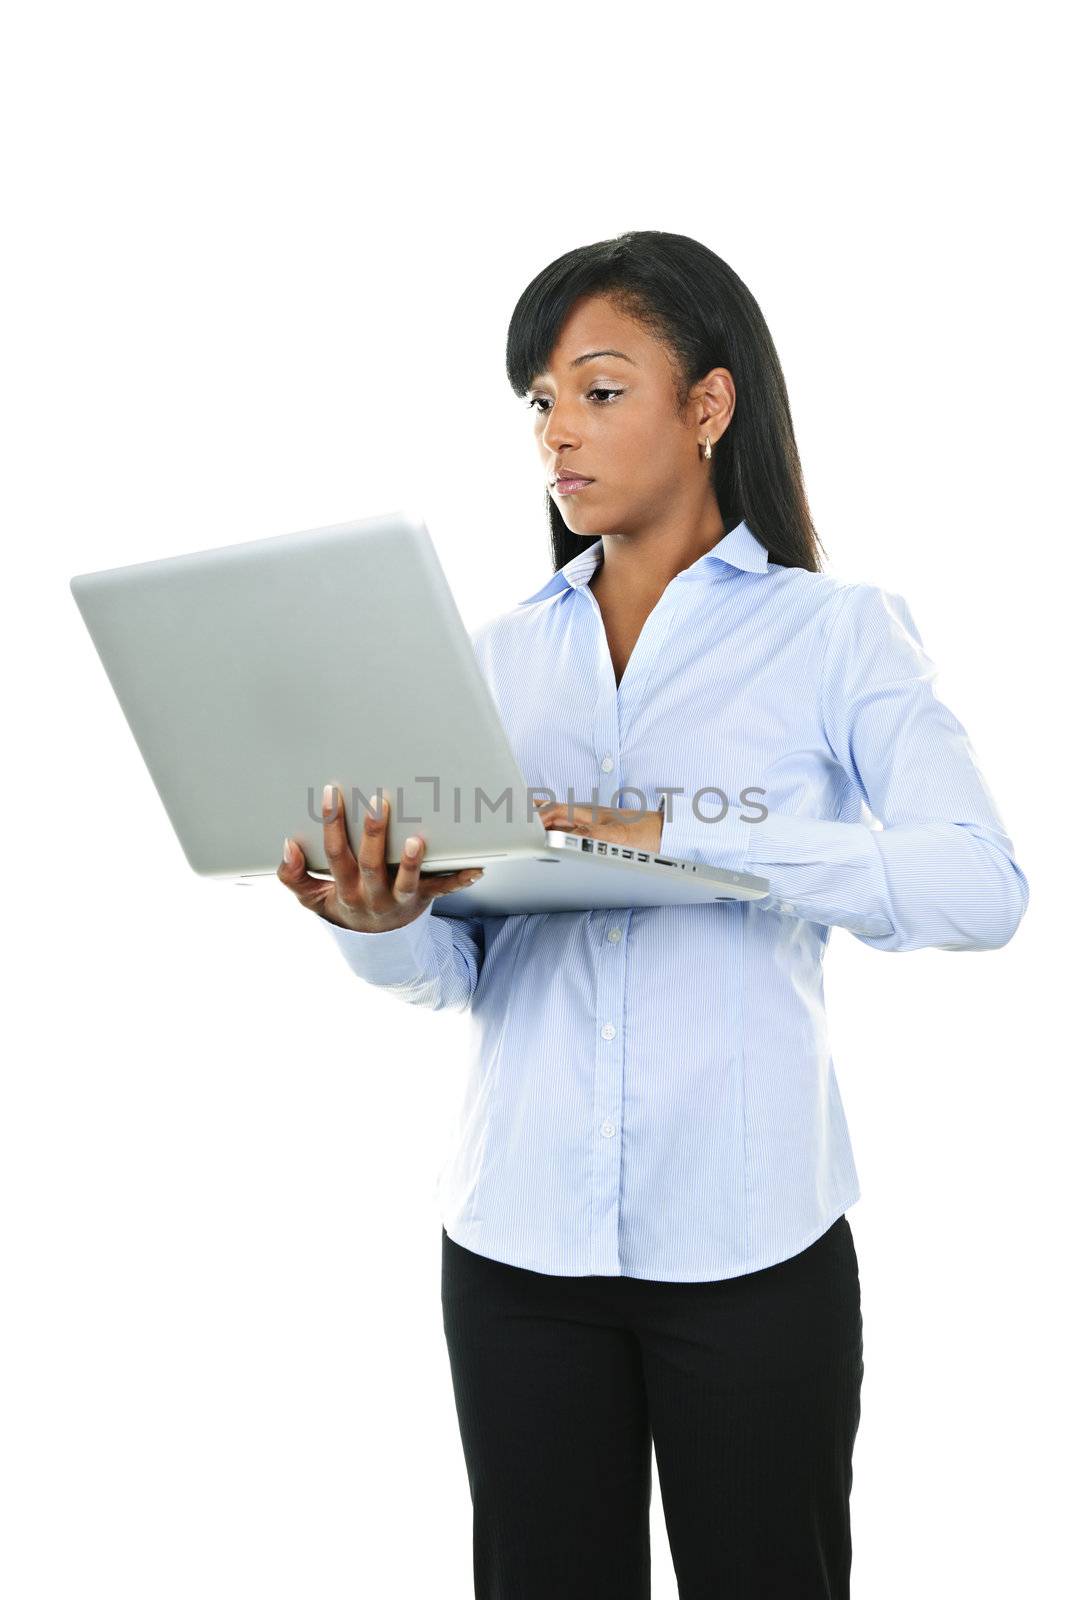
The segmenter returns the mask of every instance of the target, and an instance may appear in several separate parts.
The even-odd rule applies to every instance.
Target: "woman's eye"
[[[587,392],[592,396],[605,396],[605,399],[598,399],[595,403],[599,405],[607,405],[611,403],[611,398],[625,392],[620,389],[595,388]],[[540,404],[547,397],[535,396],[526,402],[527,408],[537,408],[540,415],[544,413],[540,411]]]

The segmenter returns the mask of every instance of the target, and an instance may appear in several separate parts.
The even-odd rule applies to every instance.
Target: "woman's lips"
[[[557,492],[561,494],[572,494],[590,485],[596,480],[559,478],[556,483]]]

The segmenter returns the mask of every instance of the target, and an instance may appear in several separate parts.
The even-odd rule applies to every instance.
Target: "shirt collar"
[[[768,552],[742,519],[710,550],[676,576],[684,580],[691,580],[709,576],[716,570],[711,564],[715,562],[726,563],[742,571],[765,573],[768,566]],[[518,603],[523,605],[547,598],[568,588],[576,589],[589,581],[600,565],[603,557],[603,541],[602,537],[568,561],[537,591]]]

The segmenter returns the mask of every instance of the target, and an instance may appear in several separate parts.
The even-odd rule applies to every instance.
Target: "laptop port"
[[[582,849],[587,852],[593,852],[593,841],[587,838],[582,840]]]
[[[597,852],[603,855],[607,853],[607,843],[599,840],[597,843]]]
[[[633,851],[623,849],[621,853],[622,858],[628,860],[632,859],[633,855]]]
[[[639,853],[637,857],[638,861],[643,862],[647,862],[649,858],[648,854],[644,853]]]

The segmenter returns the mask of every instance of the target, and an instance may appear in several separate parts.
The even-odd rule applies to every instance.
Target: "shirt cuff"
[[[339,948],[350,968],[359,976],[373,983],[400,983],[421,978],[433,967],[435,946],[430,926],[433,905],[432,900],[413,921],[398,928],[369,932],[344,928],[324,918],[320,919]]]
[[[750,872],[756,870],[748,865],[753,837],[765,825],[758,819],[747,821],[741,807],[730,805],[720,820],[714,820],[723,805],[714,795],[694,797],[674,795],[664,798],[670,805],[670,820],[665,805],[659,853],[685,859],[735,872]]]
[[[771,894],[758,905],[765,910],[774,910],[822,924],[840,926],[864,937],[886,937],[894,930],[885,910],[890,902],[884,867],[877,842],[885,831],[876,832],[864,823],[772,812],[753,827],[748,870],[769,879]]]

